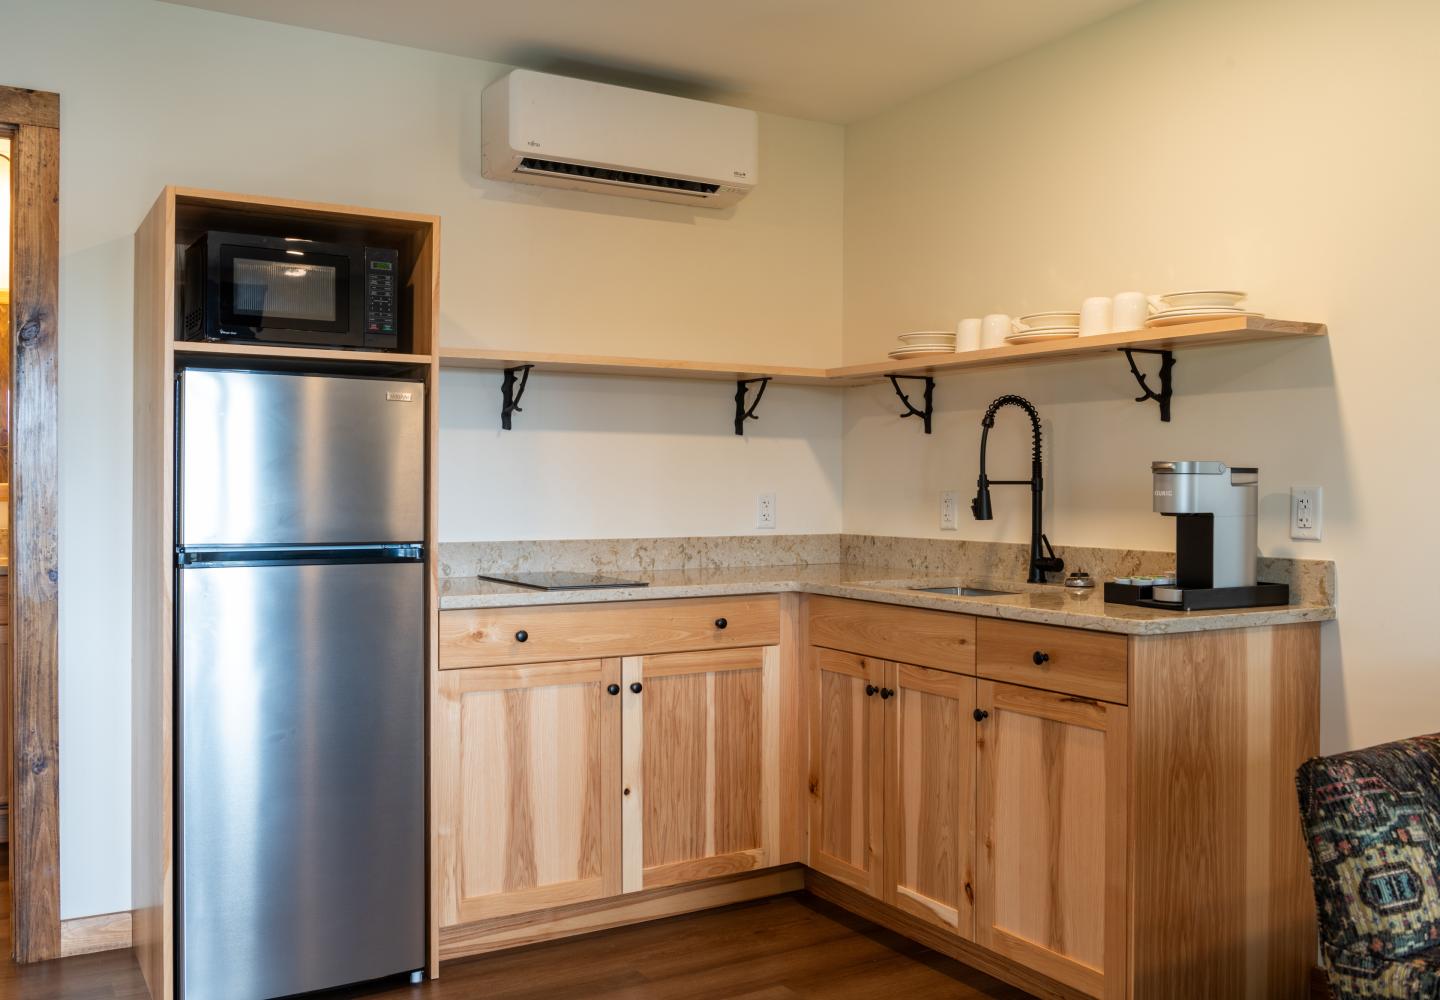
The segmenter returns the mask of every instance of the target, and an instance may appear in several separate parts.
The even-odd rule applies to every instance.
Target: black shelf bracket
[[[922,418],[924,434],[932,434],[934,378],[930,376],[891,375],[887,376],[896,394],[907,411],[901,414],[901,419],[917,415]],[[924,410],[916,408],[908,396],[901,388],[898,379],[904,379],[924,382]]]
[[[1142,395],[1135,398],[1136,402],[1143,403],[1153,399],[1159,404],[1161,422],[1171,422],[1170,406],[1173,393],[1172,376],[1175,360],[1172,351],[1135,348],[1119,348],[1126,355],[1130,369],[1142,391]],[[1159,373],[1160,389],[1158,393],[1148,384],[1146,377],[1137,366],[1134,354],[1158,355],[1162,359]]]
[[[765,377],[746,380],[737,380],[735,397],[734,434],[744,436],[744,424],[747,419],[758,419],[756,411],[770,378]],[[758,383],[759,387],[753,400],[747,408],[746,401],[749,386]]]
[[[505,368],[502,389],[501,425],[504,430],[512,430],[512,413],[521,411],[520,402],[528,382],[528,377],[533,365],[527,364]],[[517,387],[517,372],[519,377]]]

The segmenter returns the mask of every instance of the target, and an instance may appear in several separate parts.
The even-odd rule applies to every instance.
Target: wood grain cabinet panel
[[[987,618],[979,621],[977,628],[977,673],[984,678],[1029,686],[1122,704],[1128,702],[1128,643],[1127,636],[1046,625]]]
[[[1126,990],[1127,922],[1126,918],[1127,754],[1126,708],[1103,702],[982,680],[978,685],[978,708],[989,715],[979,725],[977,943],[1093,997],[1124,997]]]
[[[623,667],[624,731],[624,890],[655,889],[770,866],[779,837],[779,648],[771,647],[627,657]]]
[[[448,669],[659,653],[769,646],[779,643],[780,610],[778,597],[766,595],[700,599],[687,599],[442,611],[439,615],[440,668]]]
[[[811,597],[809,601],[808,639],[811,644],[881,659],[911,663],[968,674],[974,674],[976,659],[976,622],[974,616],[839,598]]]
[[[894,691],[882,709],[886,718],[886,813],[884,854],[887,866],[887,902],[970,940],[974,935],[974,869],[975,679],[965,676],[904,664],[888,664],[885,690]]]
[[[878,693],[885,680],[885,662],[816,646],[811,652],[810,697],[810,830],[809,867],[879,898],[885,897],[883,864],[884,714]]]
[[[608,690],[620,681],[621,663],[618,658],[443,672],[439,679],[436,753],[432,762],[432,793],[436,798],[435,848],[439,852],[441,925],[447,926],[601,898],[621,892],[620,698]]]

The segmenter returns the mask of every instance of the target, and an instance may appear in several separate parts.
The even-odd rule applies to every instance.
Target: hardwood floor
[[[393,982],[319,995],[326,1000],[345,998],[428,1000],[509,1000],[575,998],[590,1000],[792,1000],[799,998],[913,1000],[942,997],[948,1000],[1022,1000],[1029,995],[821,901],[802,895],[792,895],[448,963],[440,979],[418,987]],[[24,966],[0,959],[0,998],[23,1000],[124,1000],[149,996],[131,953],[115,951]],[[8,914],[8,881],[2,885]],[[9,954],[8,923],[3,950]]]

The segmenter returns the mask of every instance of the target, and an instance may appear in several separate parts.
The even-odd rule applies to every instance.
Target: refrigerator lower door
[[[426,961],[424,770],[424,564],[392,563],[191,568],[180,570],[178,852],[178,979],[185,1000],[255,1000],[330,987],[423,968]]]
[[[424,537],[425,415],[424,383],[403,380],[280,373],[189,369],[181,373],[178,402],[180,524],[177,542],[180,546],[321,545],[419,541]]]

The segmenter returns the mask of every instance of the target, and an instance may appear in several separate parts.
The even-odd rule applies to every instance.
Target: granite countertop
[[[440,583],[440,610],[725,596],[762,593],[800,592],[1124,634],[1161,634],[1331,620],[1336,617],[1334,604],[1320,602],[1266,608],[1184,612],[1160,610],[1105,603],[1100,588],[1076,591],[1057,585],[1034,585],[967,576],[916,574],[915,569],[835,563],[827,564],[727,567],[654,570],[616,570],[611,574],[648,583],[646,587],[568,591],[538,591],[466,576],[446,577]],[[953,586],[961,584],[1016,592],[1006,596],[966,597],[915,592],[907,588]]]

